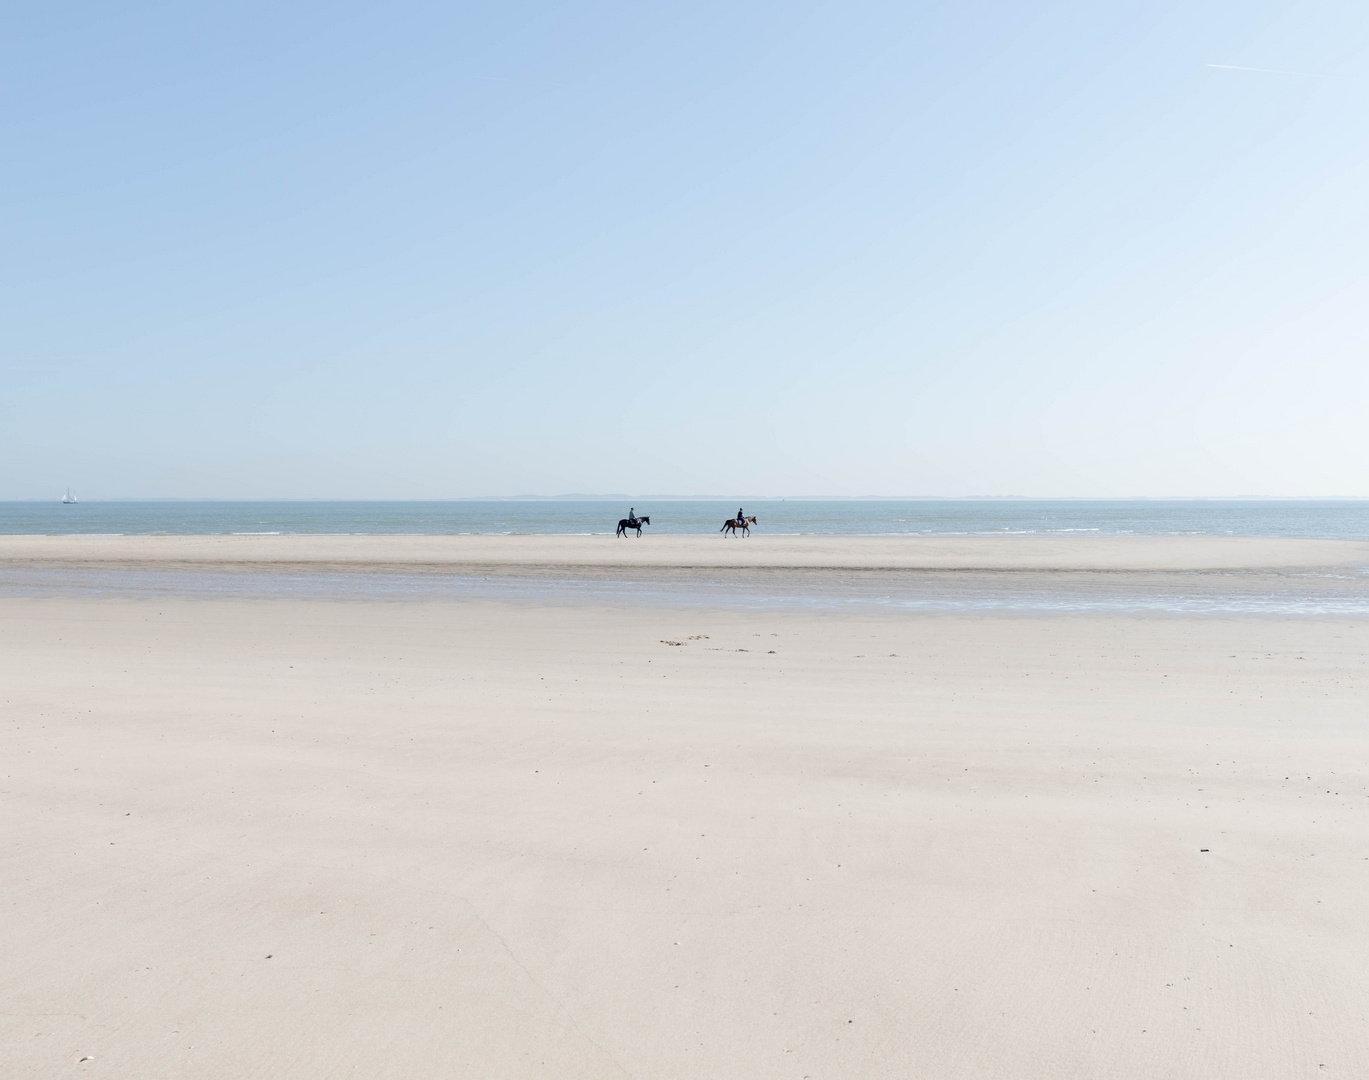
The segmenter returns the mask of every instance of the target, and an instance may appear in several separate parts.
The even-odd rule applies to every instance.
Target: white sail
[[[66,494],[62,500],[62,504],[74,504],[78,501],[69,488],[68,487]]]

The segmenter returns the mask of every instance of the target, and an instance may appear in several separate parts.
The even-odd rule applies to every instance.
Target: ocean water
[[[954,500],[854,501],[768,500],[742,503],[757,519],[756,532],[769,535],[891,535],[956,536],[1015,535],[1251,536],[1369,539],[1369,501]],[[629,507],[626,502],[565,501],[339,502],[83,502],[75,504],[16,502],[0,503],[0,534],[548,534],[611,534]],[[639,515],[651,516],[643,535],[714,534],[737,509],[739,501],[642,501],[634,503]]]

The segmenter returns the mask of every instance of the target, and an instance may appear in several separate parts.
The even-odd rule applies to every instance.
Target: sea
[[[706,574],[651,569],[580,572],[532,568],[482,573],[429,571],[0,566],[0,597],[66,595],[157,598],[164,596],[299,598],[323,600],[448,600],[763,610],[860,610],[872,613],[1135,614],[1162,616],[1369,617],[1369,561],[1363,564],[1313,570],[1021,574],[952,572],[710,571]],[[647,543],[657,535],[714,535],[740,505],[757,517],[757,534],[789,536],[1233,536],[1369,540],[1369,501],[1029,500],[639,500],[631,504],[651,523],[624,543]],[[430,502],[158,502],[0,503],[0,535],[282,535],[287,534],[612,535],[629,503],[586,500]]]
[[[633,503],[638,515],[650,517],[647,535],[710,535],[741,507],[758,518],[756,532],[766,535],[975,536],[1017,535],[1240,536],[1369,539],[1369,500],[1238,501],[1234,500],[804,500],[658,501],[642,499]],[[66,505],[56,502],[0,502],[0,534],[57,535],[444,534],[611,534],[630,509],[628,501],[552,500],[522,501],[371,502],[92,501]]]

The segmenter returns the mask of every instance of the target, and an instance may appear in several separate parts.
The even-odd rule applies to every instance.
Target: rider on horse
[[[637,518],[635,512],[635,508],[630,508],[628,518],[629,527],[637,527]]]

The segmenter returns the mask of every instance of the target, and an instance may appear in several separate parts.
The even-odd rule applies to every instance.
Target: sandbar
[[[1195,537],[942,537],[754,536],[746,538],[665,535],[646,537],[527,535],[400,535],[0,536],[0,566],[40,565],[205,566],[424,567],[453,569],[531,567],[578,568],[909,570],[978,571],[1029,571],[1114,570],[1121,571],[1272,570],[1369,564],[1369,542],[1299,538]]]

